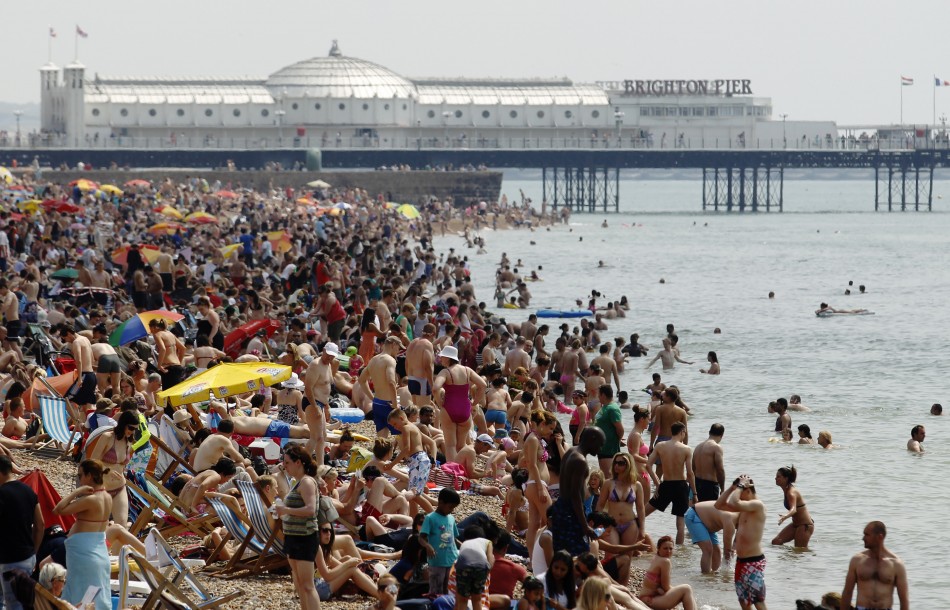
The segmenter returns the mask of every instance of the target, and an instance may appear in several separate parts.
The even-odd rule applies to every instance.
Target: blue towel
[[[105,532],[90,532],[88,533],[72,533],[66,541],[67,578],[62,598],[75,606],[81,601],[89,586],[96,586],[100,588],[94,600],[96,610],[112,610],[110,580],[110,562],[105,542]]]

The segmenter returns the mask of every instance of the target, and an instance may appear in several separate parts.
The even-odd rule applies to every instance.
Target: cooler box
[[[262,438],[254,441],[246,447],[251,454],[261,456],[267,464],[276,464],[280,459],[280,446],[272,440],[268,438]]]

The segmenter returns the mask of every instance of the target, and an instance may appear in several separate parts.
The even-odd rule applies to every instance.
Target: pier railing
[[[316,148],[328,150],[341,149],[415,150],[428,149],[473,150],[663,150],[675,151],[692,150],[828,150],[857,151],[950,150],[950,140],[908,137],[891,139],[838,137],[819,137],[796,139],[692,138],[641,138],[615,134],[592,137],[505,137],[495,138],[473,137],[417,137],[383,138],[366,136],[348,137],[324,137],[318,136],[270,138],[212,137],[146,137],[114,136],[106,138],[87,137],[77,140],[60,135],[40,134],[25,134],[20,137],[0,137],[0,148],[35,149],[81,148],[86,149],[232,149],[236,150],[259,149]]]

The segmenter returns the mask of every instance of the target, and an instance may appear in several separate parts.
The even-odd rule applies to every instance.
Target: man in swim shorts
[[[387,437],[391,434],[399,434],[398,430],[389,425],[387,419],[396,401],[397,386],[395,357],[401,349],[402,344],[397,337],[388,337],[383,344],[381,353],[373,356],[361,372],[359,378],[359,383],[366,396],[373,395],[372,408],[373,420],[379,437]],[[372,391],[369,386],[370,381],[374,387]]]
[[[697,502],[714,501],[718,498],[725,481],[725,475],[723,461],[723,450],[721,446],[721,441],[724,434],[724,425],[715,422],[710,428],[708,438],[696,446],[693,450],[692,464],[697,488]]]
[[[753,480],[747,475],[741,475],[720,495],[715,504],[715,509],[738,514],[737,532],[735,539],[735,549],[737,556],[734,577],[737,596],[742,610],[748,610],[753,607],[759,610],[766,610],[766,585],[764,575],[766,561],[761,548],[761,542],[766,516],[766,510],[763,502],[757,499]]]
[[[427,323],[423,326],[421,335],[413,339],[409,344],[406,350],[406,359],[405,363],[408,380],[408,388],[414,405],[421,406],[432,404],[431,396],[432,392],[434,365],[434,348],[432,342],[436,334],[435,326]]]
[[[76,369],[80,372],[80,378],[72,387],[67,395],[70,399],[84,411],[79,419],[85,420],[85,407],[95,404],[96,398],[97,378],[93,370],[93,359],[90,341],[84,336],[77,334],[74,327],[64,323],[60,328],[59,334],[63,341],[70,344],[70,349],[76,365]]]
[[[423,449],[422,433],[417,426],[409,421],[404,411],[397,409],[391,411],[387,417],[388,423],[399,435],[397,440],[399,451],[399,458],[390,462],[386,468],[387,472],[392,470],[398,464],[406,462],[408,469],[408,478],[407,491],[411,492],[410,501],[410,515],[420,511],[427,513],[432,512],[433,506],[426,497],[427,484],[431,468],[431,458]]]
[[[657,495],[650,499],[646,511],[647,517],[655,510],[663,511],[672,503],[671,513],[676,516],[677,535],[675,544],[684,544],[685,528],[684,517],[689,505],[689,494],[691,489],[696,496],[695,482],[692,467],[692,449],[683,442],[686,431],[685,424],[678,422],[672,425],[672,440],[657,443],[646,467],[652,469],[657,460],[662,457],[666,465],[663,470],[663,479],[657,490]]]
[[[687,510],[684,519],[693,543],[700,547],[701,553],[701,569],[703,574],[718,571],[724,555],[728,561],[733,551],[732,547],[736,524],[736,515],[715,508],[715,500],[696,503]],[[723,530],[724,550],[720,549],[718,532]]]
[[[231,416],[234,427],[234,432],[240,435],[260,437],[285,438],[299,439],[304,438],[309,438],[309,430],[306,426],[292,425],[285,422],[264,417]]]

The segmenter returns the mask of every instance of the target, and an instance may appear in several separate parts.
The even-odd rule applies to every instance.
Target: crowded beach
[[[530,282],[541,278],[502,255],[495,278],[472,278],[467,257],[483,253],[488,229],[531,230],[569,218],[530,203],[390,202],[380,195],[323,183],[259,191],[193,178],[183,183],[130,178],[121,184],[44,183],[28,172],[1,174],[0,229],[0,399],[3,403],[0,467],[0,516],[9,534],[0,552],[4,607],[107,608],[160,604],[170,607],[348,608],[573,610],[698,608],[695,592],[675,572],[671,558],[678,544],[698,546],[701,573],[733,572],[739,607],[766,609],[765,543],[807,548],[816,527],[790,465],[774,474],[786,505],[776,537],[765,538],[766,508],[758,496],[765,482],[724,470],[721,440],[728,422],[689,431],[689,407],[657,371],[642,389],[621,388],[619,373],[634,361],[670,368],[684,361],[673,324],[651,345],[606,335],[609,323],[630,311],[626,298],[605,303],[595,291],[575,311],[533,314],[519,324],[505,321],[505,309],[531,309]],[[875,520],[864,528],[865,550],[853,556],[840,593],[828,593],[808,608],[860,608],[910,608],[905,566],[885,546],[886,526]],[[796,396],[769,404],[782,440],[833,448],[830,432],[798,428],[795,442],[788,410],[806,410]],[[450,232],[464,236],[470,253],[436,251],[432,238]],[[669,532],[646,517],[669,510],[677,520]],[[701,373],[719,375],[719,356],[710,351]],[[543,319],[567,314],[578,317],[577,326]]]

